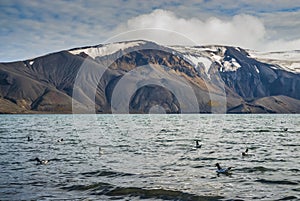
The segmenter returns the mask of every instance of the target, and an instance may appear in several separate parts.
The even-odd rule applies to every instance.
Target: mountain
[[[223,46],[164,46],[148,41],[139,40],[121,42],[78,48],[54,53],[28,60],[8,63],[0,63],[0,113],[157,113],[165,112],[170,113],[300,113],[300,51],[278,52],[264,53],[235,47]]]

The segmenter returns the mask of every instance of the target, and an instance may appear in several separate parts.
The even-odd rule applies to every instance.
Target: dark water
[[[0,200],[300,200],[300,115],[1,115],[0,120]],[[226,167],[233,166],[232,175],[217,175],[215,166],[217,162]],[[33,158],[50,159],[48,165],[37,165]],[[195,139],[201,140],[202,147],[195,150]],[[241,152],[248,148],[251,155],[242,158]],[[27,142],[27,136],[31,136],[34,141]],[[63,137],[63,142],[56,142]],[[98,152],[100,146],[103,153]]]

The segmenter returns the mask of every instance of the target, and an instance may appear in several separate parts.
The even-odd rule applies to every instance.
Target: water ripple
[[[0,188],[1,200],[69,200],[184,200],[298,200],[300,180],[295,180],[298,176],[300,171],[299,136],[300,115],[185,115],[179,118],[175,115],[162,116],[158,115],[153,116],[150,123],[147,115],[111,115],[97,115],[97,122],[89,115],[75,115],[79,123],[74,126],[74,116],[68,115],[12,115],[1,116],[0,129]],[[222,167],[233,167],[231,176],[217,176],[215,163],[220,163]],[[50,163],[46,165],[37,165],[33,158],[50,159]],[[242,157],[241,153],[248,147],[251,157]],[[200,139],[202,147],[195,149],[195,139]],[[34,141],[26,141],[29,134]],[[61,138],[65,139],[61,144],[56,141]],[[285,132],[282,128],[289,128]]]
[[[255,180],[255,182],[265,183],[266,184],[273,184],[288,185],[298,185],[298,182],[291,181],[285,180],[273,180],[261,179],[257,179],[259,180]]]

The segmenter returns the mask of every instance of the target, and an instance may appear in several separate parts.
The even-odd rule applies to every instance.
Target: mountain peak
[[[147,44],[147,43],[151,43],[153,42],[142,40],[136,40],[132,41],[125,41],[102,44],[94,46],[85,47],[72,49],[68,51],[72,54],[77,55],[81,53],[85,53],[86,54],[92,58],[95,59],[96,57],[100,57],[110,55],[115,53],[119,51],[123,51],[126,49],[136,47]]]

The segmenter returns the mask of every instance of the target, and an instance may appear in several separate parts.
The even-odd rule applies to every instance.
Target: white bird
[[[99,148],[99,153],[100,155],[104,154],[104,152],[100,146]]]
[[[230,172],[229,171],[233,168],[231,167],[225,168],[221,168],[221,167],[219,163],[216,163],[217,169],[216,173],[217,171],[218,174],[222,173],[220,174],[230,174]]]

